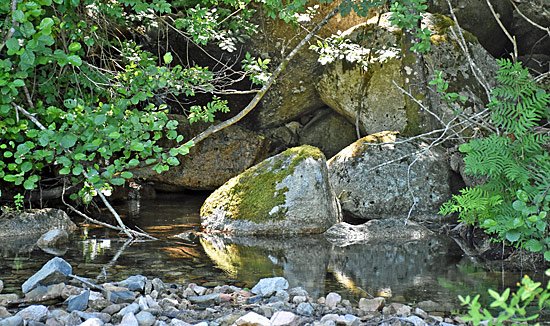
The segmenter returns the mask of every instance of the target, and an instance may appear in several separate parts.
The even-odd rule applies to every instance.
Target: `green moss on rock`
[[[282,153],[262,162],[230,180],[210,195],[201,209],[201,216],[210,216],[216,208],[220,208],[226,211],[226,216],[235,220],[241,219],[259,223],[285,219],[286,209],[282,209],[272,212],[273,208],[285,204],[287,188],[277,189],[277,185],[285,178],[294,173],[295,167],[306,158],[320,159],[325,157],[318,148],[308,145],[304,145],[299,147],[291,148]]]

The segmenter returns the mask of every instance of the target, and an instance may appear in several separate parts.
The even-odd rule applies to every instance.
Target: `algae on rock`
[[[313,233],[322,232],[340,219],[339,205],[328,179],[328,173],[324,156],[318,148],[311,146],[306,145],[289,149],[284,152],[262,162],[230,180],[209,196],[201,209],[202,226],[206,231],[242,234],[256,233],[265,234]]]

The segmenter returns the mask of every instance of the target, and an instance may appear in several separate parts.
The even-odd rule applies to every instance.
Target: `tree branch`
[[[12,23],[13,27],[10,28],[3,43],[0,46],[0,52],[6,44],[8,40],[12,37],[15,31],[15,27],[18,27],[20,23],[15,20],[15,17],[12,18]],[[11,5],[11,7],[12,17],[17,7],[17,0],[12,0]]]
[[[209,136],[239,121],[251,111],[258,103],[275,81],[290,60],[296,55],[300,48],[304,45],[339,11],[339,7],[336,7],[314,28],[310,32],[283,60],[275,70],[269,79],[258,92],[248,105],[237,115],[217,125],[213,125],[211,126],[191,140],[195,144],[203,140]]]

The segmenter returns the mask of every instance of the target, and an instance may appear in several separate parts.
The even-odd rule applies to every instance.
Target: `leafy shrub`
[[[473,188],[462,189],[460,195],[454,195],[452,199],[441,207],[440,214],[449,214],[458,211],[460,220],[466,223],[478,225],[487,232],[496,236],[494,240],[507,242],[513,245],[536,252],[543,252],[546,259],[550,261],[550,244],[548,216],[550,209],[550,155],[548,149],[550,138],[549,134],[537,133],[534,129],[542,118],[550,118],[550,94],[541,89],[529,76],[527,70],[521,67],[521,63],[513,63],[508,60],[498,60],[501,69],[495,79],[501,84],[491,93],[493,97],[488,106],[492,112],[492,122],[499,132],[482,139],[475,139],[459,147],[460,151],[466,154],[464,160],[466,167],[465,172],[471,175],[487,177],[487,183]]]

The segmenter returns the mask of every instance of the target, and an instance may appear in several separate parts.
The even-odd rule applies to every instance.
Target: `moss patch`
[[[435,30],[432,34],[430,38],[431,42],[438,47],[440,43],[448,41],[448,37],[451,32],[449,30],[450,27],[455,26],[455,22],[450,18],[444,15],[440,14],[434,14],[435,18],[434,25]],[[466,42],[471,43],[478,43],[477,37],[467,31],[463,30],[462,33]],[[455,48],[459,49],[458,44],[454,44]]]
[[[258,223],[285,219],[287,209],[281,209],[272,213],[273,208],[284,204],[286,200],[286,193],[289,188],[276,189],[277,185],[286,177],[294,173],[295,167],[306,158],[320,159],[324,157],[321,151],[316,147],[306,145],[298,147],[291,148],[276,156],[262,162],[230,180],[211,194],[201,209],[201,216],[209,216],[217,208],[225,209],[227,217],[235,220],[242,219]]]

